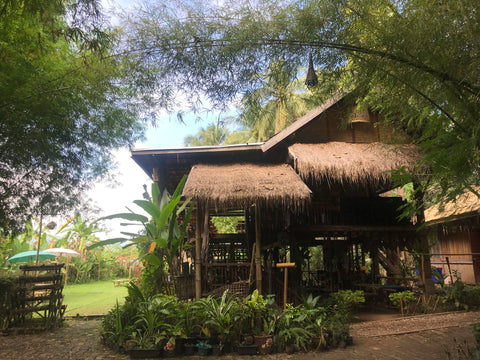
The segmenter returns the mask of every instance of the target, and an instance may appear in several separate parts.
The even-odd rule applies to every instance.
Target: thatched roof
[[[425,222],[431,224],[449,221],[467,217],[473,215],[471,214],[480,212],[480,200],[477,195],[470,191],[464,191],[466,192],[460,195],[453,201],[448,202],[442,206],[439,204],[433,206],[424,211],[425,218]],[[480,192],[480,187],[473,187],[475,191]]]
[[[391,145],[380,143],[371,143],[365,144],[359,143],[330,142],[318,144],[295,144],[289,147],[289,155],[294,161],[294,167],[304,179],[313,178],[316,182],[325,179],[351,184],[372,185],[382,184],[390,178],[388,171],[413,164],[420,158],[414,145]]]
[[[255,203],[259,205],[300,209],[306,205],[310,200],[311,191],[303,182],[291,167],[285,164],[277,165],[234,164],[232,165],[196,165],[192,167],[183,191],[183,195],[217,208],[237,207],[242,208],[250,206]]]

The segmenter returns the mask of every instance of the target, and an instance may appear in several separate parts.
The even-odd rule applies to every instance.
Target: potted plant
[[[136,332],[132,333],[132,340],[135,345],[128,350],[128,355],[129,354],[131,358],[139,359],[148,358],[160,357],[161,353],[161,349],[158,347],[158,343],[159,339],[146,332],[142,332],[139,330]]]
[[[165,322],[165,318],[158,307],[159,303],[153,299],[150,302],[139,302],[137,318],[135,322],[137,329],[132,335],[132,339],[136,345],[128,351],[131,357],[136,358],[155,357],[161,355],[162,342],[165,342],[165,338],[170,325]]]
[[[350,335],[350,330],[351,314],[353,306],[365,302],[364,294],[363,291],[342,290],[331,294],[331,298],[334,302],[331,308],[331,312],[328,317],[328,323],[331,334],[331,339],[330,341],[333,346],[337,346],[344,347],[353,343],[353,339]]]
[[[165,345],[163,347],[163,357],[173,357],[177,355],[176,345],[176,341],[175,337],[170,337],[167,341]]]
[[[257,346],[254,342],[254,337],[250,335],[245,337],[236,345],[236,350],[239,355],[253,355],[257,354]]]
[[[328,333],[325,328],[324,319],[321,315],[312,321],[306,328],[312,335],[311,349],[316,351],[323,350],[327,348],[328,338]]]
[[[198,355],[203,356],[204,356],[208,355],[212,347],[213,346],[207,343],[209,342],[200,341],[200,342],[196,344],[196,346],[198,349]]]
[[[227,296],[229,291],[225,291],[219,301],[211,296],[198,300],[199,305],[204,313],[205,319],[204,326],[209,330],[211,337],[210,343],[213,345],[218,345],[218,351],[229,352],[231,351],[231,343],[237,333],[235,330],[240,319],[240,309],[237,298]],[[213,339],[214,333],[217,337],[217,339]]]
[[[317,306],[320,297],[318,296],[314,298],[311,293],[307,298],[303,300],[303,304],[302,308],[306,315],[305,318],[305,327],[311,334],[311,341],[310,348],[313,350],[322,350],[327,348],[328,334],[325,327],[326,312],[326,308],[324,307]]]
[[[301,350],[306,351],[311,341],[312,334],[307,328],[309,311],[302,306],[295,307],[289,304],[288,304],[278,322],[278,329],[277,333],[278,341],[278,348],[283,350],[289,354]]]
[[[123,307],[119,306],[118,302],[117,300],[116,306],[103,318],[102,325],[101,336],[103,343],[111,348],[116,352],[122,352],[126,349],[125,344],[131,333],[134,328],[130,325],[126,324],[123,318],[122,320],[123,315],[128,315]]]
[[[271,353],[273,349],[275,328],[278,317],[274,314],[270,314],[268,318],[264,320],[264,325],[263,329],[260,334],[253,335],[254,341],[258,348],[258,351],[262,354],[267,354]]]

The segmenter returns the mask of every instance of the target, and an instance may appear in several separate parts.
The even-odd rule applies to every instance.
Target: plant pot
[[[188,343],[184,345],[184,355],[189,356],[194,355],[197,349],[197,348],[196,344]]]
[[[198,349],[198,355],[203,356],[207,356],[210,352],[212,348],[212,345],[208,344],[199,343],[196,345]]]
[[[214,344],[216,345],[212,345],[211,350],[211,354],[214,356],[218,356],[222,354],[223,353],[222,348],[219,344]]]
[[[133,348],[128,351],[128,353],[131,358],[137,359],[154,358],[159,358],[161,355],[161,350],[159,349],[147,349]]]
[[[225,354],[231,353],[232,351],[232,345],[231,341],[225,341],[221,343],[222,347],[222,352]]]
[[[175,351],[176,355],[180,356],[184,354],[185,349],[186,339],[185,338],[177,337],[175,341]]]
[[[163,350],[162,355],[163,358],[172,358],[177,356],[176,349],[171,349],[173,350]]]
[[[273,335],[258,335],[260,336],[255,335],[254,337],[254,341],[258,348],[259,353],[262,354],[269,354],[272,352],[273,342]]]
[[[240,355],[256,355],[257,353],[257,345],[255,344],[238,344],[236,347],[236,352]]]

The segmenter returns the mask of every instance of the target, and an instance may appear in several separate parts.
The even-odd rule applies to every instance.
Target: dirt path
[[[413,317],[361,322],[352,325],[352,334],[354,338],[354,345],[343,349],[339,349],[318,353],[299,353],[292,355],[281,354],[262,356],[262,359],[276,360],[283,359],[301,360],[314,359],[329,360],[352,359],[406,359],[410,360],[449,359],[447,352],[453,353],[452,359],[458,359],[456,348],[460,347],[465,349],[465,342],[472,348],[474,344],[474,339],[469,325],[480,321],[480,312],[464,312],[427,315]],[[130,359],[125,355],[116,354],[100,343],[98,334],[100,326],[100,320],[67,320],[65,327],[47,333],[31,335],[21,335],[0,337],[0,359],[8,360],[13,359],[17,360],[32,359],[36,360],[83,359]],[[226,359],[259,360],[259,356],[239,356],[229,355],[220,358]],[[204,357],[193,356],[187,359],[204,359]],[[217,358],[207,357],[212,360]]]

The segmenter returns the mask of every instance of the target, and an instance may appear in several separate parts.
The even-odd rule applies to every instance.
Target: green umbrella
[[[14,255],[7,260],[10,262],[15,263],[28,262],[32,262],[36,260],[37,252],[36,250],[30,250],[28,251],[19,253]],[[53,259],[57,256],[54,254],[40,251],[38,255],[40,256],[38,257],[39,261],[41,261],[49,259]]]

